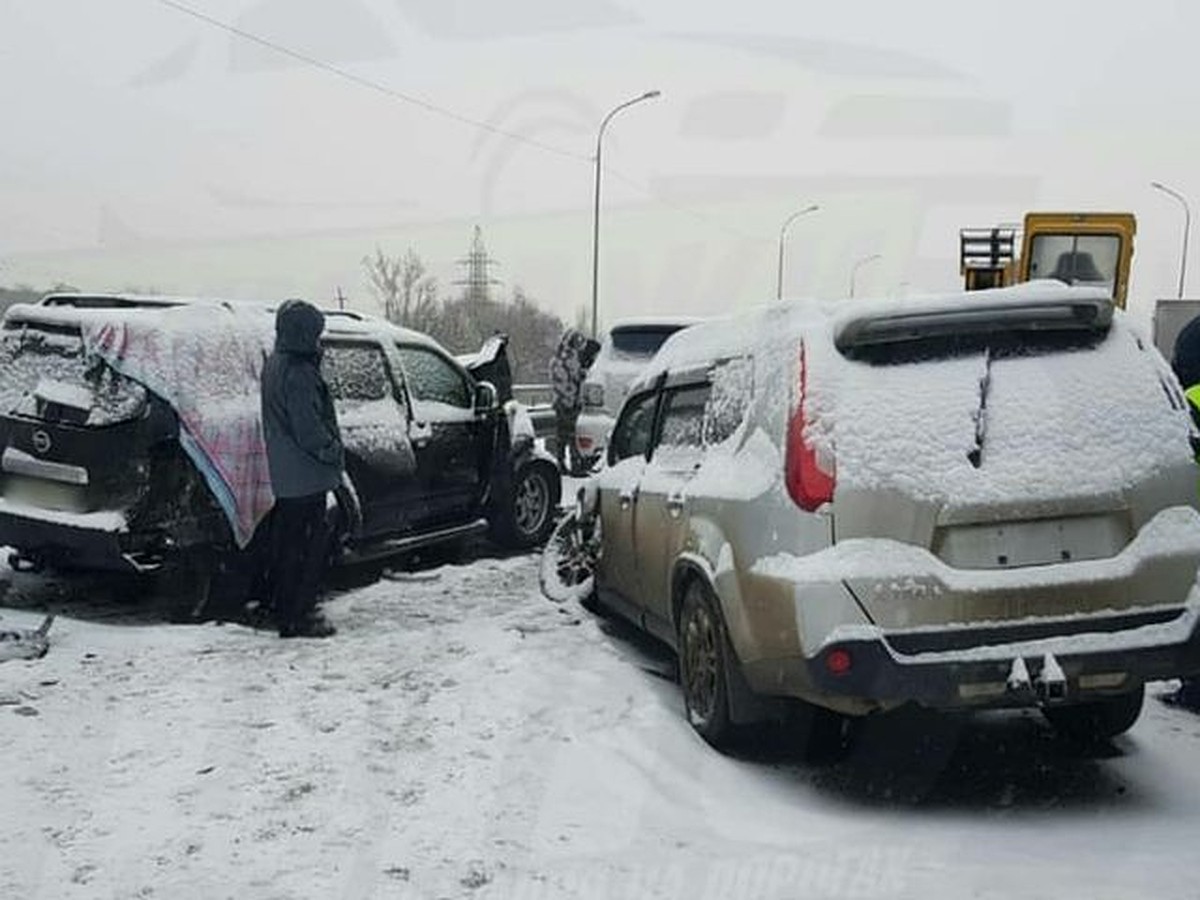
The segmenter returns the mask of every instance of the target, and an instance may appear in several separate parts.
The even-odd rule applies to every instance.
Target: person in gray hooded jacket
[[[327,493],[340,485],[344,463],[344,451],[331,396],[320,370],[321,351],[319,339],[324,327],[324,315],[315,307],[301,300],[286,300],[276,312],[276,336],[274,350],[264,364],[261,382],[262,417],[272,489],[276,499],[270,522],[270,558],[267,581],[271,605],[282,637],[324,637],[332,634],[335,629],[316,614],[316,601],[328,554],[328,536],[325,521]]]

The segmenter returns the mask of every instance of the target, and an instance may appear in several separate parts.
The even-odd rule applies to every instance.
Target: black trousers
[[[328,554],[328,531],[325,520],[326,493],[295,498],[277,498],[271,514],[270,530],[271,546],[268,586],[271,605],[279,627],[298,626],[313,614],[319,589],[325,573]]]
[[[575,435],[580,409],[568,409],[554,406],[556,442],[556,457],[561,471],[572,472],[578,467],[578,453],[575,442]]]

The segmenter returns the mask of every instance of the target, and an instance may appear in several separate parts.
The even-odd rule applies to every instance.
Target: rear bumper
[[[576,448],[580,454],[587,456],[594,456],[604,451],[607,446],[610,434],[614,424],[614,418],[601,411],[583,411],[577,420],[575,432]]]
[[[153,558],[137,551],[138,545],[145,543],[129,532],[124,515],[120,512],[74,513],[46,510],[25,506],[0,499],[0,545],[9,546],[28,559],[48,564],[68,564],[82,568],[130,572],[148,571],[156,567]]]
[[[939,632],[867,635],[850,633],[825,645],[816,655],[792,661],[785,667],[803,670],[790,673],[821,696],[869,699],[887,707],[912,702],[935,708],[1003,707],[1079,701],[1124,693],[1148,681],[1192,675],[1200,672],[1200,607],[1193,606],[1150,609],[1122,615],[1062,621],[1056,635],[1023,639],[1035,625],[997,626]],[[919,647],[924,636],[928,647],[939,641],[956,649],[901,652],[896,645]],[[841,653],[840,662],[849,659],[849,668],[837,675],[830,665],[831,656]],[[1055,623],[1046,621],[1035,626],[1050,631]]]
[[[1200,674],[1200,587],[1196,586],[1200,556],[1200,514],[1181,506],[1160,512],[1119,555],[1111,558],[1007,570],[954,570],[920,548],[883,541],[853,540],[807,557],[760,561],[749,584],[756,609],[738,651],[750,686],[764,693],[799,696],[853,713],[914,702],[937,708],[1022,706],[1120,694],[1146,681]],[[833,653],[842,666],[830,666]]]

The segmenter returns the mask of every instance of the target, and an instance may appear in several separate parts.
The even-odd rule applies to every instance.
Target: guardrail
[[[514,398],[525,405],[533,423],[536,435],[541,438],[553,439],[555,432],[555,419],[552,403],[553,391],[550,383],[525,383],[514,384],[512,389]]]
[[[528,406],[546,405],[551,406],[553,398],[553,389],[549,383],[525,383],[521,384],[514,384],[512,388],[514,398]]]

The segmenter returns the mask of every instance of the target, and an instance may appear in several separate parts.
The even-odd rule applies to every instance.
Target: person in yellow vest
[[[1171,365],[1184,391],[1193,420],[1200,430],[1200,315],[1187,322],[1176,338],[1172,354]],[[1177,699],[1179,703],[1200,710],[1200,678],[1184,678]],[[1196,459],[1200,463],[1200,454]]]
[[[1172,353],[1171,365],[1187,397],[1193,418],[1200,428],[1200,315],[1188,322],[1177,336]]]

